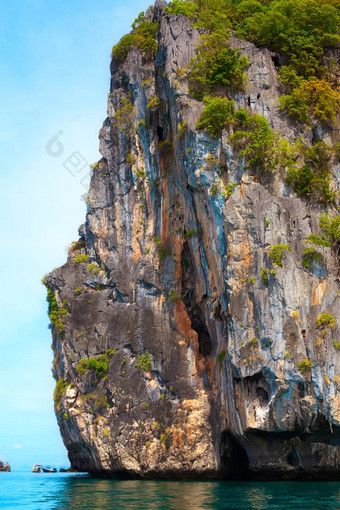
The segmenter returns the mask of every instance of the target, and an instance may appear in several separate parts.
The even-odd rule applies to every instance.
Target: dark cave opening
[[[204,356],[209,356],[212,351],[212,343],[210,335],[204,319],[204,315],[200,303],[197,302],[197,297],[195,292],[196,272],[189,246],[186,241],[183,246],[181,263],[182,265],[182,294],[184,303],[191,321],[191,327],[198,334],[199,353]]]
[[[273,54],[271,58],[272,58],[273,63],[276,68],[279,69],[284,65],[285,65],[286,62],[284,57],[278,53],[274,53],[276,54]]]
[[[212,344],[209,332],[205,324],[201,318],[202,313],[199,306],[195,306],[190,316],[192,324],[192,328],[196,331],[198,335],[199,351],[203,356],[207,356],[211,354],[212,348]]]
[[[158,141],[161,142],[165,141],[164,134],[164,128],[160,127],[162,126],[157,125],[157,133]]]
[[[221,463],[224,479],[250,479],[249,460],[246,451],[241,444],[239,440],[232,435],[229,431],[223,431],[222,433],[220,447]]]
[[[267,404],[269,401],[269,396],[267,391],[263,388],[259,386],[256,389],[256,395],[260,402],[264,404]]]
[[[297,451],[295,447],[293,446],[290,452],[287,457],[287,463],[293,467],[298,467],[300,464],[299,456]]]

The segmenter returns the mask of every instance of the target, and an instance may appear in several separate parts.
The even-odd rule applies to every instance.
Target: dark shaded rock
[[[8,462],[4,463],[5,462],[0,461],[0,471],[6,472],[10,472],[11,471],[11,467],[9,463]]]

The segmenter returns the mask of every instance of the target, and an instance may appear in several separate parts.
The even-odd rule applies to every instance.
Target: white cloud
[[[18,449],[19,449],[23,448],[21,444],[15,444],[13,447],[13,448]]]

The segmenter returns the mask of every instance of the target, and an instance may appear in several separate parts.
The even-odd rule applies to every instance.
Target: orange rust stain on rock
[[[206,371],[206,360],[202,358],[199,358],[198,362],[197,363],[197,367],[200,373],[202,373]]]
[[[244,184],[241,180],[240,185],[240,193],[242,198],[245,198],[244,185]]]
[[[107,234],[107,231],[105,227],[102,227],[98,232],[97,236],[98,238],[105,239]]]
[[[321,304],[324,294],[326,287],[326,282],[324,279],[320,279],[317,286],[315,288],[313,285],[312,293],[312,297],[311,302],[312,300],[312,305],[317,305]]]
[[[183,435],[182,431],[174,431],[172,434],[172,438],[173,446],[176,448],[181,448],[183,443]]]
[[[243,246],[243,253],[244,253],[243,257],[243,261],[246,266],[249,267],[251,264],[252,257],[247,243],[246,242]]]
[[[242,258],[240,262],[248,268],[251,264],[252,260],[252,256],[249,248],[248,241],[248,236],[246,231],[245,231],[243,243],[239,246],[239,252]]]
[[[136,252],[133,255],[133,260],[135,264],[137,264],[142,255],[140,251]]]
[[[169,235],[170,226],[169,213],[169,193],[168,191],[167,180],[165,179],[162,180],[163,186],[163,190],[162,211],[162,227],[161,236],[162,242],[166,241],[168,239]]]
[[[197,334],[191,327],[191,322],[184,304],[182,301],[177,301],[175,304],[175,318],[176,324],[181,335],[191,343],[191,342],[196,340]]]
[[[138,231],[140,223],[140,213],[138,208],[137,212],[133,214],[132,231],[133,239],[132,237],[133,260],[134,263],[137,264],[142,255],[140,247],[140,238],[142,233]],[[134,198],[134,192],[132,188],[130,193],[131,199],[131,207],[133,211],[136,204]]]

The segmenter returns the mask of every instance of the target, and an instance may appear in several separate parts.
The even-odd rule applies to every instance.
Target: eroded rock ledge
[[[300,198],[286,185],[280,173],[259,176],[246,166],[230,142],[226,129],[218,140],[195,128],[204,105],[188,95],[188,82],[181,72],[193,56],[200,35],[187,18],[164,13],[165,2],[157,1],[153,15],[159,24],[156,58],[147,58],[139,49],[131,49],[123,65],[113,60],[107,118],[100,132],[101,160],[94,167],[89,193],[86,222],[79,230],[80,240],[71,247],[66,264],[48,275],[50,311],[57,313],[52,329],[55,355],[53,373],[58,382],[55,397],[57,418],[73,469],[110,476],[181,478],[298,477],[338,478],[339,449],[340,384],[339,351],[332,342],[340,340],[338,324],[321,339],[315,323],[322,312],[339,318],[339,284],[335,260],[326,248],[321,262],[307,268],[301,263],[306,238],[318,228],[321,209]],[[251,59],[245,92],[233,95],[237,106],[265,116],[273,129],[292,141],[300,135],[311,144],[312,130],[304,131],[279,111],[280,86],[272,53],[235,38],[231,42]],[[279,244],[289,245],[282,267],[273,267],[268,256],[269,246]],[[221,186],[236,184],[228,193],[212,193],[212,183]],[[325,141],[335,138],[334,130],[320,126]],[[206,164],[213,153],[224,169]],[[268,268],[270,283],[262,281],[262,268]],[[302,370],[305,359],[313,362]]]

